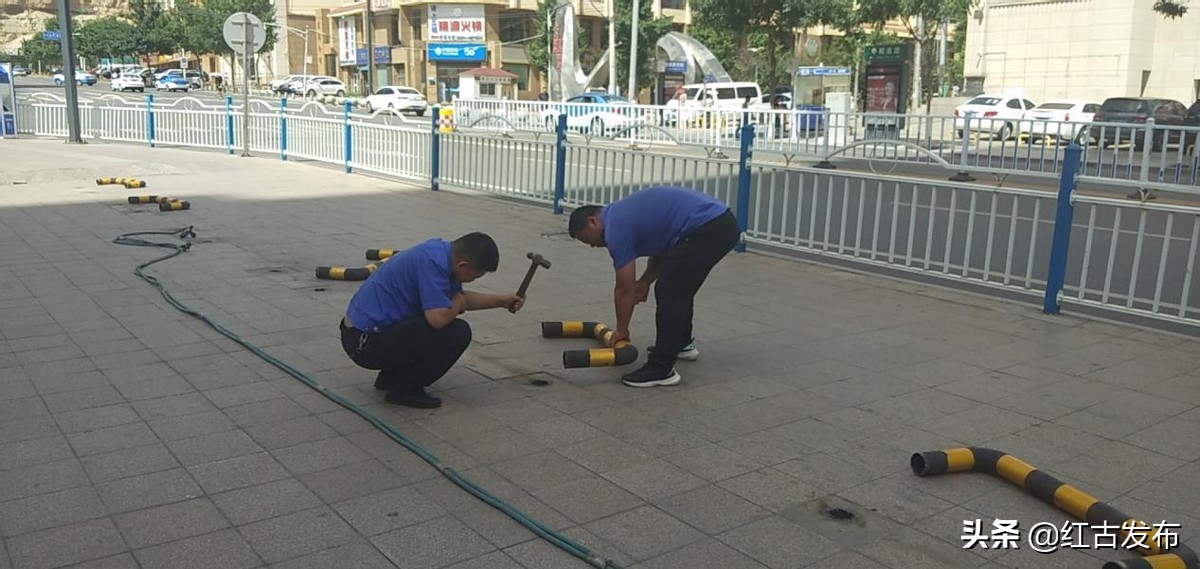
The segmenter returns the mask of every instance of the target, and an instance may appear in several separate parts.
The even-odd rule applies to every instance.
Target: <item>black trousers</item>
[[[378,370],[389,382],[391,392],[401,394],[431,385],[447,373],[462,355],[470,343],[472,334],[469,324],[460,318],[441,329],[434,329],[422,318],[410,318],[395,324],[377,333],[368,333],[353,327],[347,327],[344,320],[339,324],[344,351],[358,366],[372,370]]]
[[[677,244],[663,254],[660,260],[659,276],[655,285],[656,309],[656,336],[655,349],[650,352],[648,362],[666,371],[674,366],[679,351],[691,341],[693,321],[694,299],[712,269],[738,242],[740,233],[736,218],[728,209],[724,214],[708,222],[681,238]]]

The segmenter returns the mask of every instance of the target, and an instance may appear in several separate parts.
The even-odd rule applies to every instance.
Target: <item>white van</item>
[[[683,117],[686,121],[694,109],[736,110],[770,108],[762,103],[762,91],[759,85],[753,82],[714,82],[683,85],[678,89],[674,97],[664,104],[668,109],[666,116],[668,124],[677,121],[677,108],[684,108]]]

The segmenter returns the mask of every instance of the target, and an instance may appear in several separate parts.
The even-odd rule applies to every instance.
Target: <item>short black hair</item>
[[[568,229],[569,235],[572,239],[576,238],[577,233],[586,226],[587,219],[596,214],[603,208],[597,205],[586,205],[573,210],[570,216]]]
[[[479,232],[473,232],[462,236],[452,243],[452,254],[465,259],[477,268],[486,272],[493,272],[497,270],[499,261],[499,253],[497,245],[489,235]]]

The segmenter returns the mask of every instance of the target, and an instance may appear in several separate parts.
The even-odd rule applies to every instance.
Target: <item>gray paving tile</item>
[[[159,441],[153,433],[142,421],[128,424],[69,434],[67,437],[77,456],[83,457],[151,444]]]
[[[162,441],[167,442],[175,441],[232,430],[236,426],[225,414],[215,410],[192,414],[156,419],[148,422],[149,426]]]
[[[0,471],[0,502],[64,490],[88,484],[87,476],[77,459],[69,459]]]
[[[644,506],[583,525],[586,529],[601,538],[612,543],[618,548],[639,560],[647,559],[703,539],[703,534],[660,510],[652,506]]]
[[[44,396],[45,406],[38,403],[34,404],[31,410],[23,411],[27,413],[48,407],[51,412],[58,413],[101,407],[124,402],[124,398],[111,385],[104,385],[99,387],[65,392]],[[3,403],[0,403],[0,412],[5,411]],[[3,416],[10,416],[6,412]]]
[[[166,443],[169,449],[183,465],[188,466],[262,452],[264,450],[242,431],[230,430]]]
[[[357,533],[330,509],[323,506],[240,526],[240,531],[257,553],[268,563],[272,563],[304,556],[311,553],[350,543],[358,538]]]
[[[360,533],[367,536],[372,536],[443,516],[447,514],[445,510],[410,486],[406,486],[373,493],[334,504],[333,508]]]
[[[764,565],[775,568],[804,566],[839,550],[837,545],[818,535],[814,535],[785,519],[778,517],[767,517],[718,535],[717,539]]]
[[[289,477],[288,472],[272,457],[265,452],[248,455],[201,464],[190,467],[189,471],[206,493],[213,494],[226,491]]]
[[[642,500],[618,486],[597,476],[593,476],[533,492],[534,496],[568,517],[577,524],[582,524],[641,506],[645,504]]]
[[[741,475],[761,468],[765,465],[716,444],[712,444],[680,451],[663,459],[709,482],[716,482]]]
[[[662,459],[652,459],[604,473],[603,477],[636,496],[651,501],[703,486],[704,480]]]
[[[154,399],[179,395],[194,394],[197,390],[183,378],[171,372],[163,372],[170,374],[159,378],[138,378],[134,379],[123,377],[114,378],[111,383],[126,399],[132,402],[148,399]]]
[[[133,476],[95,485],[97,492],[110,512],[116,513],[132,511],[150,507],[193,499],[204,493],[186,471],[179,468],[141,475]]]
[[[344,437],[336,437],[302,444],[272,451],[276,459],[294,474],[301,475],[338,466],[343,464],[361,461],[367,458],[365,454]]]
[[[201,535],[230,527],[211,501],[206,498],[196,498],[116,515],[114,521],[129,546],[135,549]]]
[[[123,553],[118,555],[94,560],[71,566],[70,569],[141,569],[133,556],[129,553]]]
[[[27,534],[7,539],[6,544],[12,563],[13,569],[49,569],[113,555],[124,551],[126,547],[120,535],[109,518],[101,518]]]
[[[1057,418],[1054,422],[1109,439],[1121,439],[1143,429],[1156,425],[1192,408],[1191,405],[1173,400],[1139,393],[1130,393],[1117,399],[1112,399],[1098,403],[1080,411]]]
[[[680,493],[656,502],[657,506],[674,517],[709,535],[715,535],[763,518],[772,514],[768,511],[734,494],[714,485],[709,485]]]
[[[872,510],[903,524],[910,524],[919,519],[950,508],[953,504],[937,497],[923,492],[917,488],[915,477],[911,472],[895,475],[871,481],[861,485],[838,492],[838,496],[858,504],[870,505]]]
[[[333,503],[402,485],[407,483],[401,476],[378,461],[372,460],[363,460],[328,469],[310,473],[299,476],[302,482],[326,503]],[[346,480],[353,480],[354,484],[347,484]]]
[[[60,412],[53,414],[63,433],[75,433],[83,431],[92,431],[110,427],[132,423],[141,422],[141,418],[137,415],[128,403],[121,402],[116,404],[100,407],[89,408],[72,411]]]
[[[236,525],[242,525],[320,506],[321,500],[297,480],[290,478],[221,493],[210,497],[227,518]]]
[[[102,454],[92,455],[81,459],[83,466],[92,482],[96,484],[122,478],[177,468],[179,464],[164,445],[158,443],[149,445],[124,449]]]
[[[764,468],[746,474],[718,482],[717,485],[762,507],[774,512],[779,512],[799,503],[807,502],[817,497],[818,493],[816,488],[802,481],[770,468]]]
[[[688,545],[638,564],[636,569],[722,569],[735,567],[749,569],[762,569],[767,567],[714,538],[709,538],[702,541]]]
[[[55,527],[105,516],[107,512],[96,493],[91,487],[84,486],[0,503],[0,535],[8,537]]]
[[[573,461],[557,453],[551,452],[543,452],[496,464],[490,466],[499,474],[516,485],[528,490],[544,489],[591,476],[590,472]]]
[[[274,450],[335,437],[339,434],[315,416],[305,416],[285,421],[268,423],[250,426],[245,428],[246,432],[259,444],[267,450]]]
[[[377,549],[364,540],[355,540],[350,543],[271,565],[271,569],[322,569],[338,567],[352,567],[356,569],[393,569],[394,565]]]
[[[22,441],[0,445],[0,470],[8,470],[36,465],[71,458],[75,455],[66,440],[61,434],[47,437]]]
[[[138,550],[133,553],[142,569],[247,569],[262,566],[262,562],[242,537],[233,528],[218,531]]]
[[[217,410],[201,393],[192,392],[150,399],[141,399],[130,403],[143,419],[148,421]]]
[[[5,399],[0,395],[0,417],[4,417],[6,422],[13,422],[23,419],[39,416],[49,415],[46,402],[47,398],[39,397],[17,397],[9,399]],[[11,387],[8,382],[0,383],[0,394],[8,393]],[[0,374],[5,373],[0,369]]]
[[[495,551],[493,546],[461,522],[449,517],[441,517],[373,537],[370,541],[384,553],[395,566],[401,569],[430,569],[447,566]]]
[[[523,569],[523,566],[519,564],[509,556],[501,552],[493,552],[449,566],[447,569]]]
[[[225,414],[239,426],[245,428],[256,425],[269,424],[284,422],[288,420],[311,415],[311,412],[288,398],[280,397],[259,401],[255,401],[224,408]],[[269,387],[280,394],[284,393],[273,385]],[[205,393],[211,396],[212,392]]]
[[[0,444],[23,441],[41,438],[60,433],[60,429],[51,415],[47,414],[18,420],[0,422]]]

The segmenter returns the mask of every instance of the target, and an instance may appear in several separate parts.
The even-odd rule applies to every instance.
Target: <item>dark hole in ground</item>
[[[832,507],[825,507],[820,510],[821,515],[836,520],[849,520],[855,517],[854,513],[842,508]]]
[[[316,292],[323,292],[327,290],[327,288],[323,287],[317,287],[313,289]]]
[[[546,386],[550,384],[549,380],[541,379],[533,379],[529,381],[532,385],[541,387],[542,386]]]

